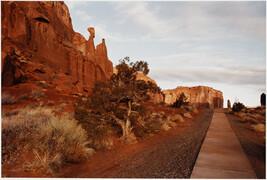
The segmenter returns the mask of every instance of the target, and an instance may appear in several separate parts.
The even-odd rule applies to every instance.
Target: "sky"
[[[201,85],[208,86],[223,92],[224,100],[224,106],[226,106],[228,98],[232,104],[236,101],[240,101],[247,106],[256,106],[260,105],[260,96],[262,92],[266,93],[266,2],[262,1],[255,2],[249,1],[228,1],[224,2],[214,1],[127,1],[65,1],[69,9],[74,30],[80,33],[87,39],[89,38],[88,27],[95,27],[95,45],[101,43],[102,38],[105,38],[108,52],[109,59],[113,62],[113,66],[117,65],[120,59],[128,56],[132,62],[142,60],[148,62],[150,71],[148,76],[155,80],[162,89],[173,89],[179,86],[196,86]]]

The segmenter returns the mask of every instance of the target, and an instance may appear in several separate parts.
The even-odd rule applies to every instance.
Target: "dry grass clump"
[[[161,127],[162,130],[167,131],[171,128],[167,123],[163,123],[163,125]]]
[[[194,114],[198,114],[198,110],[197,109],[193,109],[192,113]]]
[[[13,96],[4,92],[3,92],[1,96],[1,104],[4,105],[10,105],[18,103],[17,102],[16,98]]]
[[[39,98],[44,97],[45,99],[46,96],[44,92],[39,89],[35,89],[34,91],[33,89],[31,93],[34,98]]]
[[[246,122],[252,123],[255,124],[261,123],[265,123],[266,119],[265,116],[262,116],[263,112],[262,114],[261,111],[257,112],[252,109],[253,110],[247,110],[243,112],[236,112],[233,114],[239,117],[240,117],[241,121]]]
[[[39,171],[42,173],[51,173],[55,171],[66,162],[73,162],[78,163],[86,160],[92,154],[94,150],[87,147],[88,142],[87,139],[87,135],[84,129],[78,124],[76,120],[72,119],[67,116],[59,117],[55,116],[51,109],[39,107],[35,108],[25,108],[17,110],[11,113],[2,113],[2,156],[3,154],[2,163],[8,163],[11,159],[18,160],[19,153],[28,153],[33,152],[35,157],[34,161],[25,163],[24,166],[25,170],[32,171]]]
[[[177,114],[173,116],[169,116],[168,115],[167,120],[169,120],[173,122],[184,122],[184,118],[179,114]]]
[[[182,115],[186,118],[192,118],[192,115],[189,113],[185,113]]]
[[[175,122],[168,120],[166,122],[168,126],[172,127],[176,127],[177,125]]]
[[[252,129],[257,132],[265,132],[266,130],[265,124],[259,123],[260,124],[252,125],[251,124]]]
[[[256,115],[253,115],[255,120],[257,120],[255,121],[261,123],[265,122],[265,117],[259,114],[255,114]]]

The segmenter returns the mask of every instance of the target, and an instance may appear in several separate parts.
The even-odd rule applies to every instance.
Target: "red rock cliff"
[[[164,97],[165,95],[164,102],[167,104],[173,104],[180,95],[183,92],[190,102],[194,104],[195,103],[197,107],[219,108],[221,108],[223,107],[223,96],[222,92],[209,87],[203,86],[190,87],[186,87],[178,86],[176,89],[166,90],[163,91]]]
[[[80,34],[74,32],[69,12],[67,6],[62,2],[36,1],[26,2],[28,1],[20,2],[2,1],[1,6],[1,15],[2,21],[1,25],[2,31],[1,35],[2,55],[2,86],[11,86],[17,83],[29,80],[35,80],[39,77],[34,73],[37,72],[31,68],[38,63],[41,64],[43,68],[48,69],[57,74],[65,74],[78,91],[85,88],[91,88],[96,80],[106,81],[112,75],[113,71],[112,62],[108,59],[106,46],[104,41],[95,48],[94,43],[94,29],[90,28],[90,36],[88,41]],[[48,73],[39,69],[38,72],[42,74]],[[47,74],[47,80],[48,78],[51,74]],[[60,83],[56,84],[60,87]],[[60,82],[55,80],[54,82]]]

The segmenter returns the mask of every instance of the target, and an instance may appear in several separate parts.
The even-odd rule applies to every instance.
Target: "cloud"
[[[166,68],[153,68],[150,73],[151,78],[155,79],[157,81],[166,81],[175,82],[179,81],[188,82],[199,82],[203,83],[204,82],[219,83],[239,85],[265,85],[265,76],[266,72],[265,67],[257,66],[238,66],[236,67],[188,67]]]
[[[166,2],[165,3],[149,2],[118,2],[116,5],[115,10],[120,18],[120,23],[123,24],[129,23],[134,24],[136,28],[143,29],[144,37],[140,40],[147,41],[174,42],[191,41],[224,40],[237,40],[241,41],[254,40],[258,40],[265,41],[265,13],[259,14],[259,3],[243,2],[173,2],[170,4]]]
[[[144,40],[149,38],[147,37],[153,37],[153,35],[162,36],[163,36],[171,32],[176,29],[171,25],[173,24],[173,20],[168,20],[160,17],[160,12],[158,7],[154,8],[151,8],[150,4],[152,3],[148,2],[118,2],[115,7],[116,11],[117,12],[119,17],[121,17],[120,22],[120,24],[127,22],[131,22],[137,26],[137,28],[140,28],[151,34],[151,36],[147,34],[146,35],[144,39]]]
[[[89,22],[92,21],[92,17],[90,16],[84,11],[77,9],[73,12],[79,17],[80,20],[86,21],[84,22],[89,21]]]
[[[188,65],[195,66],[221,66],[225,64],[234,64],[234,62],[238,62],[237,59],[231,58],[223,58],[223,57],[219,55],[215,55],[218,54],[222,53],[220,49],[218,48],[216,52],[214,48],[214,52],[206,51],[210,48],[205,48],[198,51],[191,51],[193,52],[175,54],[163,56],[156,56],[149,58],[143,58],[145,59],[149,59],[149,62],[151,62],[151,64],[161,64],[161,67],[165,67],[170,66],[170,64],[173,66],[185,66],[183,65],[190,66]]]
[[[122,42],[130,42],[137,41],[137,39],[133,38],[131,38],[123,37],[121,34],[112,32],[110,31],[105,30],[108,29],[105,25],[101,24],[97,24],[93,26],[95,28],[97,35],[97,36],[102,37],[109,41]]]
[[[84,1],[76,1],[72,0],[74,1],[64,1],[66,5],[67,5],[70,10],[74,9],[80,6],[82,6],[88,2]]]

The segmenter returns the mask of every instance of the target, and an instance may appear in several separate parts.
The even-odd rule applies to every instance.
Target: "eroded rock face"
[[[94,39],[95,33],[93,28],[89,28],[90,36],[88,42],[83,36],[78,33],[74,32],[68,8],[63,2],[55,1],[56,2],[48,1],[44,2],[36,1],[26,2],[28,1],[21,2],[17,1],[13,2],[4,0],[1,4],[1,15],[2,21],[1,25],[2,53],[2,86],[11,86],[20,81],[25,77],[32,80],[36,79],[34,72],[26,70],[31,68],[29,64],[34,64],[38,63],[49,69],[56,74],[66,74],[65,80],[68,81],[68,77],[76,85],[80,87],[76,89],[84,89],[80,86],[84,86],[85,88],[92,87],[96,80],[107,81],[113,72],[112,62],[108,60],[106,46],[103,42],[99,45],[99,49],[94,47]],[[48,79],[51,74],[46,73],[40,73]],[[21,66],[20,60],[27,61],[24,67]],[[12,55],[8,52],[12,47],[15,53]],[[25,72],[31,72],[24,75]]]
[[[190,87],[186,87],[178,86],[176,89],[166,90],[163,91],[164,97],[164,102],[169,105],[173,104],[180,95],[182,93],[186,94],[185,95],[192,104],[196,104],[197,107],[217,108],[222,108],[223,106],[223,96],[222,92],[214,89],[210,87],[202,86]]]
[[[113,66],[112,62],[108,59],[107,48],[106,49],[105,39],[102,39],[102,43],[101,43],[95,47],[94,42],[95,33],[95,29],[93,27],[89,27],[88,30],[90,34],[88,41],[81,35],[79,33],[75,33],[74,36],[73,41],[72,41],[74,46],[79,50],[83,53],[82,54],[92,61],[99,65],[106,75],[108,77],[110,77],[113,73]]]

